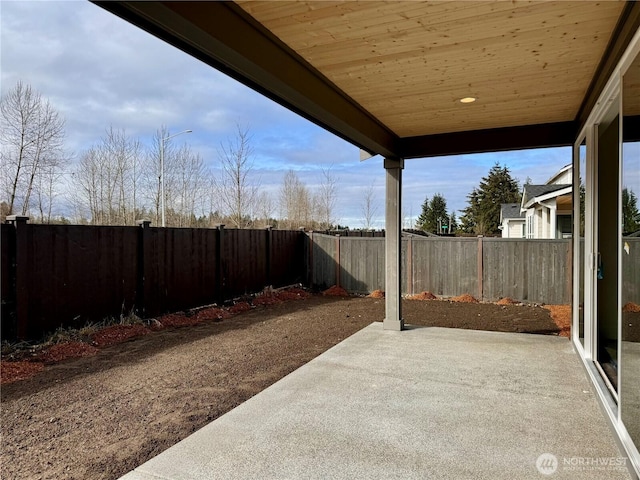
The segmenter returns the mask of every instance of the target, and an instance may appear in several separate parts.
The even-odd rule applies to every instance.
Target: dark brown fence
[[[38,225],[18,219],[13,223],[0,225],[2,271],[2,338],[36,338],[61,326],[79,326],[87,322],[125,315],[133,311],[147,317],[227,300],[243,294],[256,292],[268,285],[282,286],[305,281],[305,266],[302,262],[305,236],[297,231],[155,228],[146,223],[137,227]]]

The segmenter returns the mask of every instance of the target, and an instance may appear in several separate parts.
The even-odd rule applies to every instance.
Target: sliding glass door
[[[622,283],[620,304],[621,312],[620,399],[621,419],[634,443],[640,446],[640,215],[638,201],[640,194],[640,55],[638,55],[623,75],[622,89],[623,101],[623,130],[621,181],[621,235],[619,248],[621,259],[621,275]]]
[[[596,142],[594,215],[595,223],[595,260],[594,310],[596,323],[594,334],[596,363],[617,402],[618,376],[618,330],[618,295],[619,277],[618,273],[619,211],[620,143],[620,130],[619,97],[611,98],[609,106],[595,127],[595,138]]]

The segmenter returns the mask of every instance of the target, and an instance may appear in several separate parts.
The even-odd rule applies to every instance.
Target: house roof
[[[560,170],[553,175],[547,180],[546,184],[551,184],[558,178],[566,172],[568,171],[572,171],[574,165],[570,164],[566,164],[568,165],[563,166]]]
[[[97,1],[100,6],[120,16],[220,70],[367,151],[394,159],[571,144],[640,24],[640,2],[551,1],[493,2],[440,1],[346,2],[239,1],[235,2],[125,2]],[[477,100],[465,105],[459,100],[467,96]]]
[[[569,184],[564,184],[536,185],[526,184],[523,189],[522,208],[529,208],[533,203],[569,193],[573,186]]]
[[[501,217],[501,221],[504,219],[525,219],[525,212],[521,212],[520,204],[516,203],[505,203],[501,205],[501,211],[500,215]]]

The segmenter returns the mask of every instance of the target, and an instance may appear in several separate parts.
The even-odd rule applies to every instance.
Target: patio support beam
[[[383,329],[401,331],[405,325],[402,317],[401,294],[401,281],[402,277],[401,264],[402,231],[401,218],[402,172],[404,165],[404,159],[384,159],[384,166],[386,173],[385,240],[385,317],[383,325]]]
[[[569,146],[573,144],[578,133],[576,121],[499,128],[418,136],[401,138],[399,150],[403,159],[416,158],[501,151],[550,147]]]

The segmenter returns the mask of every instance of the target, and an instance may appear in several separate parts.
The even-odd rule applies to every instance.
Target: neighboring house
[[[520,238],[543,239],[571,238],[572,232],[572,165],[570,164],[562,168],[548,180],[545,184],[539,185],[526,184],[523,189],[521,204],[501,204],[501,221],[502,238]]]
[[[573,207],[572,196],[572,164],[564,167],[554,175],[543,185],[534,185],[528,184],[524,186],[522,197],[521,212],[525,214],[526,238],[541,239],[571,238],[572,230],[572,211]]]
[[[516,203],[501,204],[500,220],[500,224],[499,228],[502,232],[502,238],[525,238],[526,234],[526,229],[525,212],[521,212],[520,204]]]

